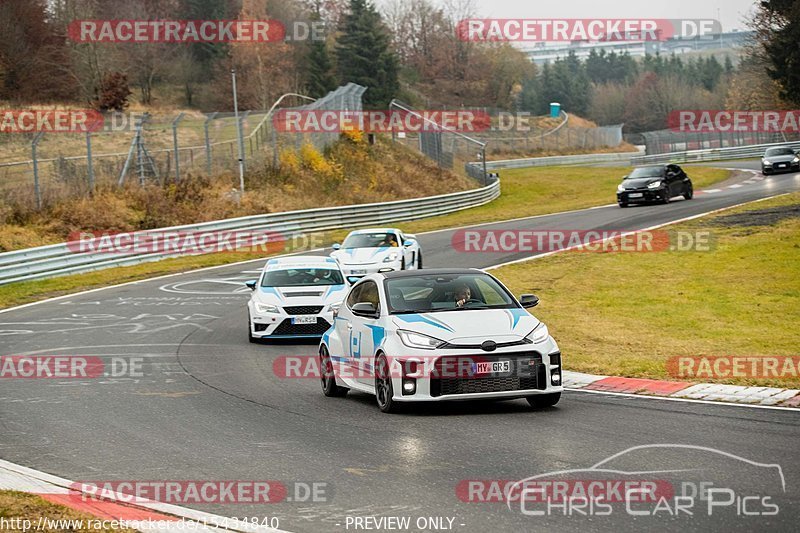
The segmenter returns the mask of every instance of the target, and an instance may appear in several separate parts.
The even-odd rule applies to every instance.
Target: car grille
[[[315,315],[321,312],[324,306],[285,306],[283,308],[287,314],[294,315]]]
[[[273,333],[273,335],[322,335],[330,328],[330,324],[325,320],[318,318],[316,324],[292,324],[291,319],[286,319],[282,321]]]
[[[546,371],[545,366],[542,362],[542,356],[537,352],[523,352],[510,354],[463,356],[448,356],[440,358],[436,363],[436,369],[439,373],[434,375],[447,375],[444,369],[449,368],[461,368],[458,364],[457,360],[469,359],[486,362],[504,360],[510,360],[511,364],[510,372],[500,375],[492,375],[468,377],[451,377],[452,373],[446,377],[437,378],[433,376],[430,381],[430,394],[435,397],[449,395],[495,392],[534,390],[542,390],[546,388]]]

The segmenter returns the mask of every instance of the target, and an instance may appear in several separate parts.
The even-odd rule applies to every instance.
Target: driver
[[[455,295],[455,303],[457,308],[463,308],[466,304],[471,298],[471,291],[468,285],[464,284],[457,288]]]
[[[384,235],[383,240],[380,245],[380,247],[398,247],[398,243],[396,238],[394,234],[388,233]]]

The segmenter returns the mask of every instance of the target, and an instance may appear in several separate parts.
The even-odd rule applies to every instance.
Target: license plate
[[[359,270],[353,270],[351,271],[351,275],[356,276],[362,275],[366,275],[366,270],[362,269],[357,269]]]
[[[783,163],[782,164],[778,164],[777,167],[779,168],[783,168],[787,167],[787,164]]]
[[[643,196],[643,193],[630,193],[629,196],[629,198],[639,198]]]
[[[317,316],[298,316],[292,318],[292,324],[317,324]]]
[[[497,361],[493,362],[481,362],[475,363],[475,373],[480,374],[497,373],[510,372],[510,361]]]

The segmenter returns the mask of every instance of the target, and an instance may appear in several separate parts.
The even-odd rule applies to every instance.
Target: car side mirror
[[[523,308],[531,308],[536,307],[539,303],[539,299],[536,295],[532,294],[522,294],[519,299],[519,301]]]
[[[405,240],[403,243],[404,248],[405,247],[409,247],[413,245],[413,241],[409,240]]]
[[[249,280],[251,281],[246,281],[245,284],[251,291],[255,291],[257,282],[257,280]]]
[[[352,285],[354,284],[361,279],[360,277],[356,276],[347,276],[346,279],[349,284]]]
[[[332,245],[332,249],[334,250],[338,250],[341,249],[341,244],[337,243],[336,243]]]
[[[352,309],[351,309],[354,315],[369,318],[379,318],[379,313],[375,306],[370,302],[360,302],[353,305]]]

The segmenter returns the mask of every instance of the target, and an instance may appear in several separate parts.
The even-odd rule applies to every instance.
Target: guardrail
[[[790,142],[786,143],[778,143],[709,149],[667,153],[663,154],[645,155],[637,156],[631,158],[631,165],[643,164],[676,162],[674,163],[684,163],[751,158],[760,158],[768,148],[788,146],[796,150],[800,149],[800,142]]]
[[[586,154],[563,156],[554,156],[530,158],[492,161],[487,161],[486,166],[487,170],[497,170],[517,168],[524,168],[546,166],[559,166],[614,162],[623,162],[627,163],[632,157],[640,155],[640,152],[635,152],[612,153],[592,154]],[[481,163],[469,163],[477,165]]]
[[[500,196],[500,181],[494,180],[489,184],[481,188],[442,195],[389,202],[314,209],[243,217],[132,233],[127,235],[145,235],[157,232],[161,234],[166,232],[267,231],[276,232],[288,238],[296,235],[404,220],[412,220],[445,214],[485,204]],[[0,285],[16,282],[87,272],[112,267],[132,265],[186,255],[199,255],[167,252],[129,253],[89,252],[73,252],[67,242],[52,245],[0,253]]]

